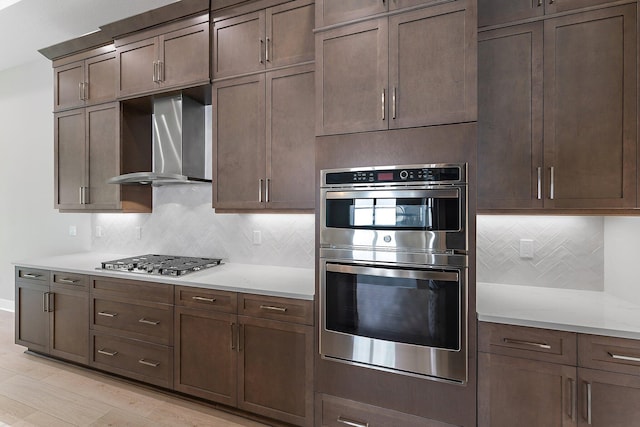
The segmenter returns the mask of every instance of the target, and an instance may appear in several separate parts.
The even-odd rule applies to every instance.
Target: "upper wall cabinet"
[[[555,13],[568,11],[611,2],[611,0],[477,0],[478,6],[478,26],[481,27],[492,25],[501,24]]]
[[[316,27],[320,28],[326,26],[349,21],[385,12],[392,10],[401,9],[422,4],[435,2],[437,0],[333,0],[316,0]]]
[[[465,1],[460,0],[417,9],[340,27],[317,33],[316,38],[317,93],[316,98],[316,135],[326,135],[476,121],[476,53],[475,8],[468,8]]]
[[[115,49],[113,45],[109,45],[59,60],[54,62],[54,111],[58,111],[112,101],[116,99],[116,60]]]
[[[176,89],[190,87],[209,83],[209,27],[207,14],[167,25],[116,40],[117,67],[117,97],[124,98]]]
[[[314,41],[313,37],[314,13],[314,4],[312,0],[298,0],[254,12],[222,20],[214,20],[212,56],[213,78],[217,79],[260,71],[314,60]]]

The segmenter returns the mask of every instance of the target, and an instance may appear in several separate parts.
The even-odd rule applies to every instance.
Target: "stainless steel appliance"
[[[222,260],[217,258],[203,258],[179,256],[148,254],[146,255],[124,258],[102,262],[101,269],[108,270],[158,275],[181,276],[192,272],[199,271],[219,265]]]
[[[360,168],[322,171],[320,223],[320,352],[323,358],[406,374],[462,383],[467,382],[467,332],[468,304],[467,169],[465,164],[439,164]]]

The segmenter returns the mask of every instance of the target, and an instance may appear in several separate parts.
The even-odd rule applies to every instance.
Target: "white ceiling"
[[[22,0],[0,11],[0,71],[42,58],[45,58],[36,50],[46,47],[77,37],[96,30],[102,25],[112,22],[172,3],[178,0]]]

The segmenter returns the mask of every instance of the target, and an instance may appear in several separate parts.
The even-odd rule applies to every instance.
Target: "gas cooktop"
[[[159,275],[180,276],[193,272],[213,267],[221,264],[222,259],[212,258],[204,258],[164,255],[148,254],[145,255],[119,259],[100,263],[103,270],[107,270],[128,272]]]

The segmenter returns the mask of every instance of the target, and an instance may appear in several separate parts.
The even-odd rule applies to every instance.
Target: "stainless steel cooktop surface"
[[[150,254],[102,262],[101,269],[106,270],[159,275],[178,276],[213,267],[220,265],[222,260],[218,258],[205,258],[181,256]]]

